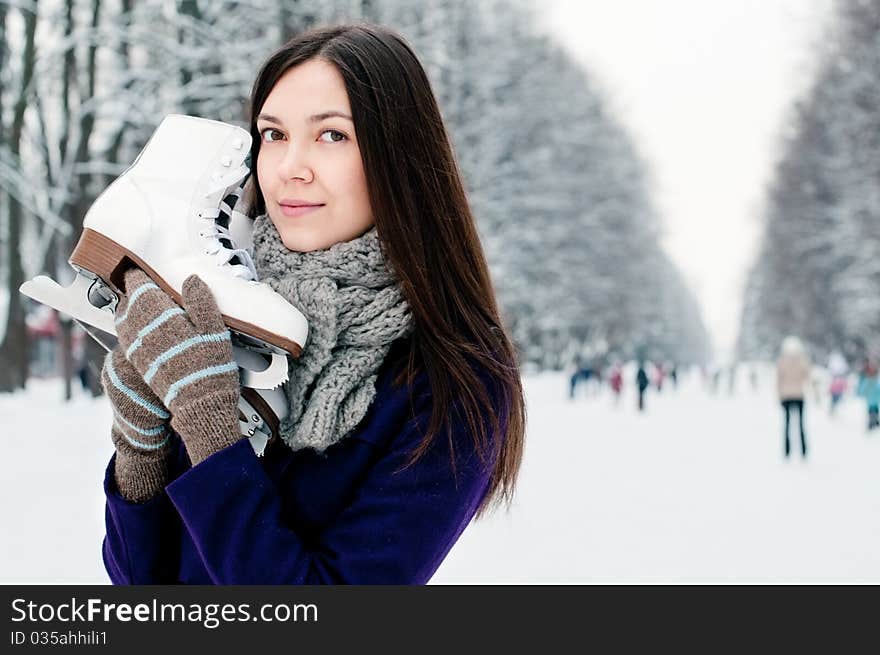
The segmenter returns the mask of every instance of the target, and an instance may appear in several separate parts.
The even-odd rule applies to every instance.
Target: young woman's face
[[[256,122],[261,141],[257,162],[257,170],[267,212],[287,248],[301,252],[325,249],[336,243],[347,241],[362,235],[374,224],[360,152],[354,131],[349,101],[342,77],[334,65],[314,58],[289,70],[279,79],[265,100]],[[293,208],[304,203],[316,206]]]

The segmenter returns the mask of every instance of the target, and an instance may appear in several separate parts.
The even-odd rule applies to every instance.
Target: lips
[[[285,199],[281,201],[280,200],[279,205],[283,207],[308,207],[323,206],[323,203],[318,203],[297,199]]]
[[[316,211],[325,206],[321,204],[311,205],[288,205],[284,204],[279,206],[283,215],[289,217],[296,217]]]

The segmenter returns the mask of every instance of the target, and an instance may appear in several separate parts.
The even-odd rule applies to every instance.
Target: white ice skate
[[[234,234],[249,239],[249,219],[233,224],[232,215],[226,227],[216,219],[233,212],[225,200],[230,190],[239,191],[250,170],[244,163],[250,150],[251,136],[247,131],[231,124],[173,113],[165,117],[134,162],[95,201],[84,218],[84,230],[69,260],[78,276],[66,289],[44,275],[22,284],[21,293],[70,315],[80,323],[115,336],[113,314],[120,294],[124,270],[136,264],[180,305],[183,281],[194,272],[209,286],[232,334],[245,388],[275,389],[288,378],[287,355],[298,357],[309,333],[305,316],[269,287],[258,282],[249,251],[235,244]],[[267,367],[254,371],[256,360],[240,361],[242,348],[269,355]]]

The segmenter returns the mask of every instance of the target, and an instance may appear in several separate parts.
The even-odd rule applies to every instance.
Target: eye
[[[320,136],[322,140],[326,143],[337,143],[347,139],[346,135],[336,130],[331,129],[323,130]],[[330,134],[332,138],[328,139],[322,138],[327,134]]]
[[[265,137],[263,135],[268,132],[275,132],[280,134],[280,133],[277,129],[273,128],[265,128],[260,132],[261,138],[262,136],[264,141],[265,141]],[[273,139],[268,141],[266,141],[270,143],[275,141],[277,139]]]

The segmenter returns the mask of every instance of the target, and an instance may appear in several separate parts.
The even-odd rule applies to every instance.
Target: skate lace
[[[214,256],[218,266],[229,266],[233,276],[250,281],[257,281],[257,275],[253,261],[247,250],[237,247],[228,229],[215,221],[221,214],[219,207],[214,206],[202,208],[198,215],[205,223],[205,227],[199,232],[199,236],[209,241],[204,253]],[[226,191],[229,187],[238,183],[249,174],[249,170],[246,166],[242,166],[237,169],[213,178],[213,183],[204,197],[210,198],[218,191]],[[230,263],[233,259],[237,259],[238,263]],[[223,240],[230,245],[224,246]]]
[[[200,237],[210,240],[206,249],[206,254],[213,255],[218,266],[229,266],[234,276],[247,280],[256,281],[257,277],[253,261],[247,250],[236,247],[228,229],[212,222],[199,232]],[[226,240],[233,247],[225,247],[220,239]],[[230,263],[233,258],[238,258],[239,263],[234,264]]]

